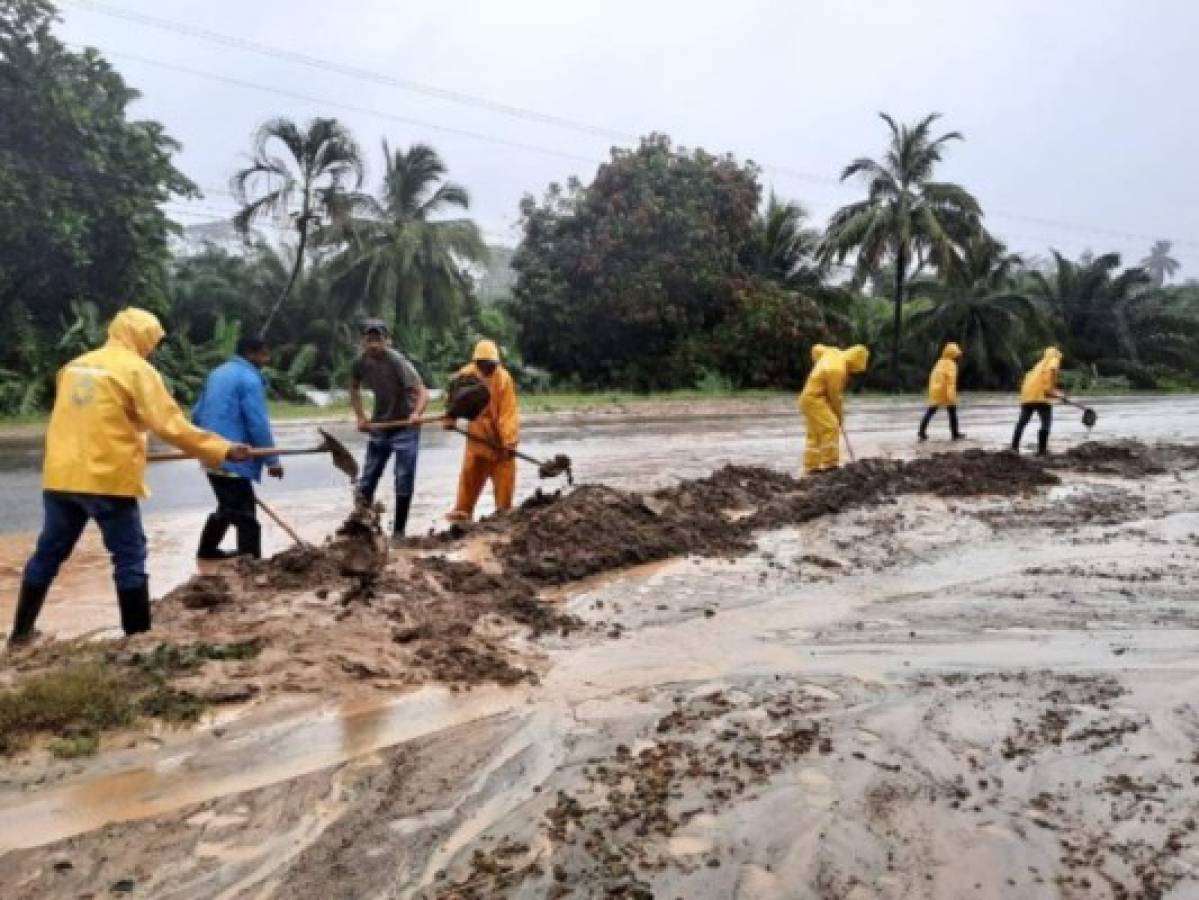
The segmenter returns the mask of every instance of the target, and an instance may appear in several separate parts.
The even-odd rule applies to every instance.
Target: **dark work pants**
[[[99,528],[105,545],[112,558],[114,582],[118,590],[141,589],[147,584],[146,562],[147,548],[137,500],[131,497],[86,494],[52,491],[43,491],[44,520],[34,553],[24,569],[23,582],[42,588],[48,587],[56,577],[62,564],[71,554],[88,521],[93,519]]]
[[[920,425],[918,435],[922,438],[927,437],[927,429],[939,407],[937,406],[929,406],[924,415]],[[945,408],[949,419],[951,435],[957,437],[960,433],[957,415],[956,405],[947,405]]]
[[[210,556],[217,551],[229,528],[236,528],[238,552],[255,557],[261,556],[261,528],[258,522],[253,482],[247,478],[208,473],[208,478],[217,501],[217,510],[210,515],[202,533],[198,556]]]
[[[1052,406],[1049,402],[1021,403],[1021,412],[1012,440],[1012,448],[1015,452],[1019,450],[1024,430],[1035,412],[1039,416],[1041,427],[1038,433],[1038,453],[1043,454],[1047,452],[1047,446],[1052,424]]]

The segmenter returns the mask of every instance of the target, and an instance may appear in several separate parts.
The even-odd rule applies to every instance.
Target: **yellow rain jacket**
[[[957,361],[963,353],[958,344],[950,342],[946,344],[939,360],[935,365],[930,375],[928,389],[930,406],[951,406],[957,403]]]
[[[520,434],[520,420],[514,379],[503,366],[498,366],[491,376],[485,376],[474,361],[500,361],[498,348],[492,340],[480,340],[475,347],[471,363],[459,370],[457,374],[477,377],[487,385],[490,395],[488,406],[469,426],[469,433],[510,450],[517,448]],[[496,508],[502,510],[511,508],[516,483],[516,464],[514,458],[504,458],[504,454],[478,441],[467,440],[455,509],[451,516],[457,518],[469,518],[486,483],[490,479],[494,487]]]
[[[57,376],[55,402],[46,436],[42,487],[47,490],[132,497],[150,496],[144,481],[147,429],[174,446],[197,457],[205,466],[216,469],[224,461],[231,444],[223,438],[192,426],[169,394],[160,375],[146,360],[165,334],[156,316],[143,310],[129,307],[116,315],[109,326],[107,343],[100,349],[79,356],[61,369]]]
[[[798,401],[805,418],[806,440],[803,469],[808,473],[834,467],[839,463],[840,432],[843,415],[843,394],[849,375],[866,371],[870,354],[866,347],[858,345],[845,350],[817,345],[811,350],[814,364]]]
[[[1057,378],[1061,365],[1062,354],[1056,347],[1045,348],[1042,358],[1024,377],[1021,389],[1021,403],[1043,403],[1048,401],[1052,392],[1056,390]]]

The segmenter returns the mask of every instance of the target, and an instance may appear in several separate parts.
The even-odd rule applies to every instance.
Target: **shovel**
[[[1059,399],[1064,403],[1074,407],[1083,411],[1082,420],[1083,424],[1089,432],[1097,422],[1098,416],[1094,409],[1074,402],[1062,394]]]
[[[573,485],[572,461],[568,455],[559,454],[548,460],[543,461],[517,450],[511,450],[515,457],[538,466],[538,477],[544,479],[553,478],[565,473],[569,485]],[[468,431],[454,424],[450,429],[464,436],[468,439],[482,444],[494,450],[502,452],[509,452],[505,447],[488,439],[472,434]]]
[[[396,429],[406,427],[413,427],[440,422],[447,418],[474,420],[483,412],[490,400],[490,393],[486,385],[480,381],[464,381],[461,387],[450,395],[445,410],[442,414],[407,420],[398,420],[368,423],[368,428],[373,430]]]
[[[307,455],[329,453],[334,466],[348,476],[353,484],[357,482],[359,467],[354,457],[342,443],[322,428],[317,430],[323,440],[316,447],[304,448],[250,448],[250,458],[262,458],[274,456]],[[192,454],[184,452],[161,452],[148,454],[147,459],[152,462],[184,460],[194,458]]]

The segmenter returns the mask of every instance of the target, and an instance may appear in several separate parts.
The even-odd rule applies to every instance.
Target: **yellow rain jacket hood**
[[[946,344],[939,360],[935,365],[930,375],[928,389],[930,406],[946,406],[957,405],[957,376],[958,372],[957,361],[963,354],[959,345],[951,342]]]
[[[519,440],[520,422],[515,383],[509,372],[500,364],[490,376],[484,375],[474,362],[482,360],[499,362],[500,356],[497,345],[491,340],[480,340],[475,347],[471,363],[460,369],[458,373],[477,377],[487,385],[490,395],[489,403],[483,411],[469,426],[470,433],[506,448],[515,448]],[[501,454],[476,441],[468,441],[466,449],[467,455],[478,455],[498,460]]]
[[[494,341],[484,339],[478,341],[474,349],[472,356],[472,361],[490,361],[500,363],[500,357],[498,348]]]
[[[99,350],[86,353],[64,366],[57,375],[55,402],[46,436],[43,488],[47,490],[131,497],[150,496],[144,481],[147,429],[181,450],[195,455],[206,467],[217,468],[224,460],[231,442],[191,425],[170,395],[159,374],[146,360],[165,334],[155,315],[132,307],[119,313],[110,324],[107,343]]]
[[[829,348],[825,345],[819,343],[812,346],[810,353],[812,363],[814,364],[820,360],[821,358]]]
[[[1061,367],[1062,353],[1055,347],[1045,348],[1042,358],[1024,377],[1021,389],[1021,403],[1039,403],[1048,402],[1057,385],[1057,378]]]

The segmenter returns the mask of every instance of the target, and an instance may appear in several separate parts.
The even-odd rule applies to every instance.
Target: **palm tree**
[[[1115,275],[1122,261],[1118,252],[1096,256],[1086,254],[1077,262],[1071,262],[1054,250],[1055,267],[1052,273],[1030,272],[1032,291],[1054,314],[1059,334],[1075,361],[1085,364],[1118,357],[1139,365],[1139,351],[1133,325],[1144,297],[1144,288],[1151,284],[1151,277],[1141,268],[1132,268]]]
[[[868,158],[855,159],[843,170],[841,181],[860,175],[868,182],[868,198],[841,208],[831,217],[820,252],[821,260],[842,262],[852,253],[856,253],[856,280],[859,284],[889,260],[895,265],[892,349],[891,359],[893,388],[900,389],[899,365],[904,294],[910,268],[914,262],[918,271],[926,262],[932,262],[944,276],[959,267],[957,251],[979,228],[982,214],[978,201],[960,185],[932,180],[934,168],[941,161],[943,148],[951,141],[964,139],[959,132],[949,132],[933,139],[929,130],[940,114],[930,114],[913,126],[899,126],[888,114],[879,113],[891,132],[889,149],[881,162]]]
[[[937,348],[951,340],[964,346],[963,369],[973,383],[987,387],[1010,386],[1022,368],[1022,349],[1029,339],[1045,337],[1049,331],[1047,316],[1027,289],[1021,277],[1023,262],[1017,254],[1008,253],[1003,244],[981,231],[964,245],[961,268],[948,280],[927,278],[913,281],[912,291],[932,300],[934,305],[913,315],[909,322],[917,333],[927,337],[931,346]]]
[[[270,310],[260,330],[260,335],[265,336],[279,310],[289,295],[301,271],[310,234],[322,221],[335,219],[345,213],[345,189],[356,190],[361,184],[364,172],[360,149],[348,129],[334,119],[315,118],[304,128],[282,116],[263,123],[255,134],[251,164],[237,172],[231,180],[231,189],[242,208],[232,221],[243,234],[247,234],[251,223],[260,218],[290,214],[299,238],[289,278]],[[275,155],[274,144],[281,144],[287,155]],[[254,200],[249,197],[258,187],[262,190]]]
[[[821,281],[822,269],[817,260],[821,232],[808,226],[809,212],[797,202],[781,200],[771,191],[764,213],[757,219],[755,240],[752,246],[752,266],[757,273],[778,282],[783,287],[793,289],[818,286]]]
[[[1166,280],[1178,272],[1180,268],[1178,261],[1170,256],[1172,241],[1158,240],[1153,245],[1147,257],[1141,260],[1140,265],[1150,276],[1155,287],[1160,288],[1164,286]]]
[[[467,263],[485,263],[489,255],[477,225],[470,218],[438,218],[439,214],[450,209],[469,209],[469,195],[464,187],[444,179],[446,166],[433,148],[419,142],[408,149],[392,151],[387,142],[382,141],[386,166],[379,198],[359,193],[350,198],[354,215],[324,231],[321,241],[346,244],[338,262],[340,287],[351,305],[361,304],[373,314],[391,312],[397,329],[406,326],[424,326],[443,332],[459,318],[472,293],[472,279],[465,267]]]

